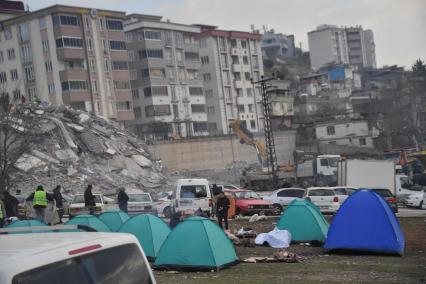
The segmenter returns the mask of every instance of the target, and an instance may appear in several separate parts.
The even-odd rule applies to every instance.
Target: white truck
[[[349,186],[357,188],[376,188],[389,189],[393,195],[396,195],[395,165],[393,161],[381,160],[342,160],[338,161],[337,180],[339,186]]]

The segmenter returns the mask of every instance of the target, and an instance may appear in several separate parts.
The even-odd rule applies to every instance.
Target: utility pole
[[[274,190],[278,188],[277,163],[277,159],[276,155],[274,138],[270,118],[272,110],[271,103],[267,94],[267,82],[270,81],[275,80],[274,73],[272,78],[264,78],[264,76],[261,76],[261,80],[255,82],[254,83],[252,79],[252,84],[260,84],[262,91],[262,101],[264,120],[264,128],[266,148],[266,152],[268,168],[268,175],[270,175],[273,189]]]

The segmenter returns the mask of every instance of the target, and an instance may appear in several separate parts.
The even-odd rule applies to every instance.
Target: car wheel
[[[171,208],[169,207],[167,207],[163,209],[163,213],[165,218],[171,218],[172,213],[171,212]]]
[[[280,215],[282,213],[283,209],[281,205],[279,204],[274,204],[273,207],[274,205],[274,209],[273,214],[276,215]]]
[[[421,201],[419,205],[418,209],[422,209],[423,207],[423,201]]]

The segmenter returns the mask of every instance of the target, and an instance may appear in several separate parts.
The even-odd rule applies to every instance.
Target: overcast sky
[[[350,25],[362,25],[364,29],[371,29],[374,33],[378,66],[398,64],[409,68],[418,57],[426,62],[426,0],[263,0],[259,1],[249,0],[24,0],[31,10],[35,10],[56,4],[60,4],[116,10],[132,13],[139,13],[159,15],[174,22],[187,24],[198,23],[216,25],[223,29],[250,31],[250,25],[254,24],[256,28],[260,28],[264,25],[286,34],[294,34],[297,42],[301,42],[304,50],[308,50],[307,33],[321,24]]]

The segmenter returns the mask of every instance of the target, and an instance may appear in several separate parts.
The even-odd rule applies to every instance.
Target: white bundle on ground
[[[277,228],[273,228],[275,229],[267,233],[262,233],[257,236],[255,240],[255,244],[258,245],[263,245],[266,241],[271,247],[276,248],[286,248],[290,246],[291,240],[291,235],[289,231],[285,230],[280,230]]]

